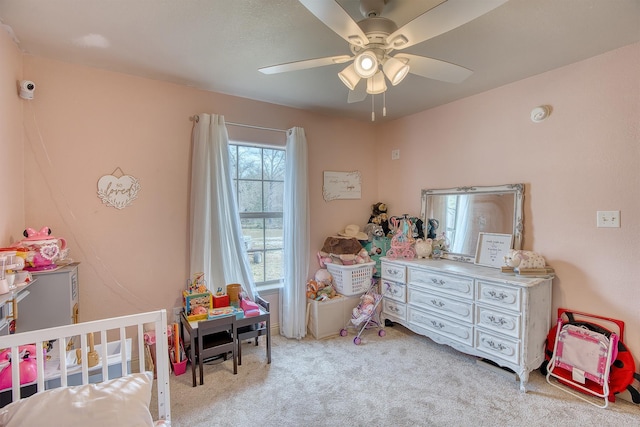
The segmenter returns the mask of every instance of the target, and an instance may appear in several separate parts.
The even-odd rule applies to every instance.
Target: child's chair
[[[559,318],[553,353],[548,365],[546,379],[549,384],[593,405],[602,408],[607,408],[609,401],[609,377],[611,365],[616,357],[618,345],[618,335],[612,332],[609,337],[603,334],[578,325],[566,324]],[[604,403],[600,405],[581,395],[573,392],[570,388],[572,388],[603,399]],[[588,387],[588,381],[595,383],[600,387]],[[559,381],[551,381],[552,376]],[[570,377],[565,372],[570,372]]]

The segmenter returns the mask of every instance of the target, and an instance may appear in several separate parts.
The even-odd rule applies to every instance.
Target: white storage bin
[[[322,301],[308,300],[309,304],[309,314],[307,329],[316,339],[320,339],[334,335],[338,335],[341,329],[345,327],[351,318],[353,308],[359,304],[360,300],[360,296],[339,296],[330,300]]]
[[[358,295],[367,291],[372,285],[373,270],[376,263],[373,261],[367,263],[351,265],[343,265],[328,263],[326,265],[327,270],[332,274],[336,290],[340,294],[347,296]]]

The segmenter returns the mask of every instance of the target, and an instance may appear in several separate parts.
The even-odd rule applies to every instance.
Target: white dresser
[[[515,371],[520,379],[520,390],[525,392],[530,371],[538,368],[544,360],[545,339],[551,326],[551,278],[530,278],[504,274],[498,269],[444,259],[438,260],[426,259],[406,261],[406,260],[382,258],[381,269],[381,291],[384,295],[382,313],[383,318],[400,324],[419,334],[426,336],[438,343],[448,345],[462,352],[484,358]]]

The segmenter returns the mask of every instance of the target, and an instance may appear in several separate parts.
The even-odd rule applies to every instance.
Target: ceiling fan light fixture
[[[392,57],[388,57],[383,66],[383,71],[393,86],[399,84],[406,76],[409,72],[410,68],[408,64],[403,61]]]
[[[356,73],[362,78],[368,78],[373,76],[378,70],[378,60],[377,56],[374,51],[369,50],[365,50],[357,55],[354,61],[354,68]]]
[[[356,86],[361,79],[361,77],[355,72],[354,64],[350,64],[350,65],[340,72],[338,75],[340,79],[350,90],[354,90]]]
[[[384,75],[382,72],[378,72],[372,77],[367,80],[367,93],[372,94],[379,94],[385,92],[387,88]]]

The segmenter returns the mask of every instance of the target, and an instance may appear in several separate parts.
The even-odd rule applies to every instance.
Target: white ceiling
[[[191,86],[202,89],[362,120],[371,120],[371,94],[364,102],[347,104],[348,90],[336,76],[345,64],[271,75],[259,73],[257,68],[288,62],[350,53],[347,43],[322,23],[296,0],[0,0],[0,20],[19,42],[20,47],[25,53]],[[432,57],[463,66],[474,71],[472,76],[460,84],[447,83],[410,74],[404,81],[386,92],[387,121],[481,92],[640,41],[640,0],[509,0],[506,4],[454,30],[406,49],[402,52]],[[390,0],[383,15],[393,20],[400,26],[437,4],[439,0]],[[337,0],[356,21],[362,19],[358,0]],[[382,120],[380,109],[382,95],[376,95],[376,120]]]

